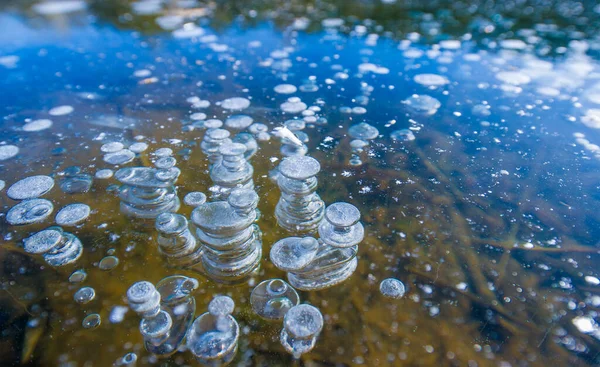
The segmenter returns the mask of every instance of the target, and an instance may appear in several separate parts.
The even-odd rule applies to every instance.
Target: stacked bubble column
[[[175,167],[176,160],[172,157],[163,157],[156,161],[155,167],[131,167],[123,168],[116,172],[115,176],[122,184],[118,194],[121,201],[121,211],[128,216],[146,219],[154,219],[159,215],[166,212],[176,212],[179,208],[180,204],[175,187],[175,182],[180,174],[180,170]]]
[[[356,207],[347,203],[336,203],[329,206],[325,212],[325,219],[319,226],[318,230],[320,237],[319,241],[312,237],[291,237],[283,239],[274,244],[270,253],[271,260],[278,269],[288,272],[288,280],[293,287],[303,290],[315,290],[327,288],[342,282],[352,275],[356,269],[358,245],[364,238],[364,229],[360,221],[360,213]]]
[[[247,149],[245,145],[237,143],[228,143],[220,146],[219,151],[222,157],[221,161],[215,165],[210,170],[210,175],[211,179],[215,185],[212,189],[214,199],[219,200],[226,200],[232,190],[237,188],[254,189],[254,183],[252,178],[254,170],[252,166],[246,159],[244,155]]]
[[[173,267],[184,268],[203,273],[203,269],[201,260],[202,248],[189,229],[187,220],[183,215],[171,213],[163,213],[157,217],[155,225],[158,232],[157,240],[159,252],[167,261],[168,265]]]
[[[192,221],[196,227],[196,236],[202,247],[201,258],[205,273],[210,278],[221,283],[235,283],[245,280],[254,270],[258,268],[262,252],[262,243],[260,230],[257,225],[253,224],[256,218],[256,209],[258,201],[258,196],[253,190],[243,189],[234,189],[226,201],[221,201],[206,203],[195,208],[192,214]]]
[[[277,182],[281,192],[281,196],[275,210],[277,221],[280,226],[290,232],[295,233],[308,233],[315,232],[324,215],[325,207],[324,203],[316,192],[318,182],[316,176],[320,170],[320,164],[316,159],[306,156],[295,156],[284,159],[279,167],[280,177]]]

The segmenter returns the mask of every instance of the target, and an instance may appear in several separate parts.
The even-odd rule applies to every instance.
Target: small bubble
[[[101,318],[99,314],[94,313],[89,315],[84,318],[82,322],[82,326],[86,329],[94,329],[101,325]]]
[[[119,259],[117,257],[113,256],[107,256],[100,260],[98,267],[102,270],[106,271],[114,269],[119,263]]]
[[[77,303],[84,304],[88,303],[94,299],[96,294],[94,289],[90,287],[84,287],[80,289],[74,294],[74,299]]]
[[[406,292],[404,284],[400,280],[393,278],[387,278],[380,283],[380,292],[386,297],[396,299],[402,298]]]
[[[82,282],[87,278],[87,274],[84,270],[80,269],[75,271],[70,275],[69,280],[69,282],[74,283],[78,283]]]

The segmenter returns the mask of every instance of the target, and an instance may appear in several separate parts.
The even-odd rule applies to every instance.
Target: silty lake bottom
[[[600,132],[600,7],[593,1],[412,2],[408,1],[95,1],[67,0],[63,1],[10,1],[0,4],[0,230],[3,239],[0,249],[0,365],[10,366],[200,365],[185,347],[168,358],[158,358],[145,350],[138,315],[128,306],[127,289],[138,280],[155,283],[173,274],[197,279],[195,318],[205,312],[216,295],[228,295],[236,304],[232,315],[239,324],[238,348],[231,366],[594,366],[600,364],[600,256]],[[194,191],[215,197],[208,159],[201,145],[209,128],[221,127],[251,146],[255,140],[259,149],[249,161],[258,202],[258,226],[263,235],[260,268],[240,283],[230,286],[189,268],[169,266],[159,251],[154,221],[124,215],[116,172],[127,167],[153,167],[162,154],[165,168],[175,157],[178,175],[172,209],[189,219],[191,233],[197,233],[184,195]],[[269,260],[274,243],[292,235],[277,224],[275,209],[282,193],[272,178],[282,160],[286,132],[297,135],[306,144],[306,154],[320,162],[316,192],[326,205],[344,201],[358,208],[365,235],[358,247],[356,270],[346,281],[322,290],[298,292],[301,303],[314,305],[323,316],[323,327],[312,350],[296,359],[280,343],[283,320],[268,321],[258,316],[250,305],[251,290],[264,280],[288,277]],[[76,259],[63,266],[51,266],[64,260],[26,245],[32,234],[59,225]],[[379,283],[393,277],[405,284],[405,295],[396,299],[383,296]]]

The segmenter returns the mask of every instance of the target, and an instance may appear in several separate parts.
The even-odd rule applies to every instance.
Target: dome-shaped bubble
[[[127,291],[127,300],[132,310],[144,317],[152,317],[157,315],[160,311],[160,295],[152,283],[145,281],[141,281],[133,284]]]
[[[382,295],[389,298],[398,299],[403,297],[406,291],[404,284],[400,280],[393,278],[387,278],[380,283],[380,291]]]
[[[211,301],[208,306],[208,311],[211,315],[216,316],[226,316],[232,314],[235,306],[234,301],[230,297],[226,296],[216,296]]]
[[[438,110],[441,105],[440,101],[433,97],[425,95],[414,94],[402,102],[412,111],[419,114],[424,115],[432,115]]]
[[[250,301],[252,307],[255,313],[266,319],[275,320],[282,319],[290,308],[299,304],[299,297],[297,293],[291,286],[281,279],[271,279],[262,282],[253,289],[251,294]]]
[[[279,170],[281,174],[289,178],[297,180],[305,180],[318,174],[320,170],[320,166],[319,162],[315,159],[311,157],[307,156],[294,156],[290,157],[286,157],[279,166]]]
[[[342,248],[355,246],[363,240],[364,236],[364,228],[360,222],[360,211],[354,206],[348,203],[339,202],[332,204],[325,209],[325,220],[321,222],[318,230],[321,239],[325,244]]]
[[[12,225],[23,225],[40,222],[44,220],[52,213],[54,208],[52,203],[45,199],[28,199],[12,207],[8,212],[6,216],[7,222]]]
[[[323,326],[323,319],[322,315],[318,309],[310,305],[303,304],[291,308],[286,314],[284,320],[284,328],[293,336],[299,338],[306,338],[314,335],[320,332]]]
[[[235,143],[239,143],[245,145],[246,149],[244,154],[244,158],[248,160],[255,155],[258,150],[258,144],[256,140],[250,133],[242,132],[233,137],[232,142]]]
[[[24,248],[26,252],[36,254],[40,254],[45,253],[57,246],[62,238],[62,231],[58,228],[56,229],[48,229],[40,231],[27,238],[23,240],[24,244]]]
[[[200,192],[189,192],[184,198],[184,203],[189,206],[196,207],[201,205],[205,203],[207,199],[207,197],[204,193]]]
[[[317,338],[323,326],[323,319],[322,315],[318,309],[310,305],[302,304],[293,307],[287,312],[284,318],[284,327],[281,332],[280,337],[281,343],[288,352],[293,354],[297,359],[302,354],[308,352],[313,349]]]
[[[56,215],[55,220],[58,225],[65,226],[73,226],[78,224],[84,221],[89,217],[91,210],[89,206],[85,204],[79,203],[70,204],[62,208]]]
[[[164,311],[160,311],[157,315],[153,317],[147,317],[143,318],[140,324],[139,328],[141,333],[144,337],[151,338],[158,338],[163,337],[167,335],[172,325],[172,319],[168,313]]]
[[[94,329],[100,326],[101,322],[101,316],[96,313],[92,313],[94,314],[87,315],[82,321],[82,326],[86,329]]]
[[[78,290],[74,295],[74,299],[77,303],[84,304],[91,302],[95,297],[96,294],[94,289],[90,287],[83,287]]]
[[[7,191],[7,196],[14,200],[20,200],[37,198],[49,192],[54,186],[54,181],[51,177],[42,175],[38,175],[34,176],[31,176],[18,181],[9,187]]]
[[[221,107],[225,109],[232,110],[242,110],[250,106],[250,100],[247,99],[242,97],[232,97],[234,98],[229,98],[222,101],[221,103]]]
[[[18,146],[12,145],[0,145],[0,161],[1,161],[7,160],[14,157],[18,154],[20,150]]]
[[[270,254],[270,259],[277,268],[286,271],[290,271],[302,269],[311,263],[317,253],[319,245],[317,240],[312,237],[306,237],[302,238],[298,237],[288,237],[276,242],[271,249]]]
[[[414,134],[411,130],[407,129],[400,129],[402,130],[397,130],[391,133],[390,136],[392,140],[399,141],[412,141],[416,139],[415,135]]]
[[[445,77],[440,75],[428,73],[420,74],[414,76],[414,81],[419,84],[429,87],[437,87],[442,86],[449,83],[449,80]]]
[[[103,160],[107,163],[115,165],[122,165],[131,162],[135,157],[135,153],[127,149],[122,149],[122,150],[105,154]]]
[[[352,138],[364,140],[371,140],[376,138],[380,135],[378,129],[367,123],[363,122],[358,124],[351,126],[348,131],[349,134]]]
[[[253,122],[253,118],[247,115],[233,115],[229,117],[228,117],[225,122],[225,126],[226,126],[232,129],[236,129],[241,130],[246,128],[250,126]]]
[[[297,87],[293,85],[289,84],[280,84],[276,86],[275,85],[274,90],[275,92],[281,94],[292,94],[296,92],[297,91]]]
[[[120,151],[124,149],[126,147],[120,142],[110,142],[102,145],[100,149],[103,153],[112,153]]]

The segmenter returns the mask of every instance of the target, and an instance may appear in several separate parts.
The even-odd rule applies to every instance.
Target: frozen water
[[[51,177],[42,175],[37,175],[35,176],[31,176],[18,181],[9,187],[7,191],[7,196],[12,199],[19,200],[30,199],[39,197],[50,191],[54,186],[54,181]]]
[[[221,107],[228,110],[242,110],[250,106],[250,100],[247,99],[242,97],[233,97],[235,98],[230,98],[226,99],[221,102]]]
[[[380,283],[380,292],[386,297],[395,299],[402,298],[405,293],[405,287],[403,283],[399,280],[394,278],[387,278]]]
[[[53,123],[51,120],[47,119],[39,119],[27,123],[22,127],[23,131],[30,132],[34,132],[41,131],[47,129],[51,127]]]
[[[0,161],[8,160],[9,159],[14,157],[19,153],[19,149],[17,146],[13,145],[0,145]]]
[[[73,226],[78,224],[82,222],[87,219],[90,214],[90,208],[88,205],[80,203],[76,203],[74,204],[70,204],[62,208],[57,214],[55,220],[58,225],[63,226]]]
[[[7,222],[12,225],[24,225],[43,221],[52,213],[54,208],[52,203],[50,201],[43,199],[28,199],[12,207],[8,212],[6,216]]]
[[[89,191],[91,187],[93,182],[93,178],[91,175],[84,173],[68,173],[60,181],[59,187],[64,193],[71,194],[84,193]]]
[[[277,320],[282,319],[290,308],[299,304],[300,299],[296,291],[291,286],[281,279],[270,279],[262,282],[252,290],[250,301],[252,307],[255,313],[266,319],[273,320]]]
[[[246,128],[250,126],[253,122],[253,118],[247,115],[233,115],[226,119],[225,124],[225,126],[230,128],[233,129],[237,129],[241,130]]]

